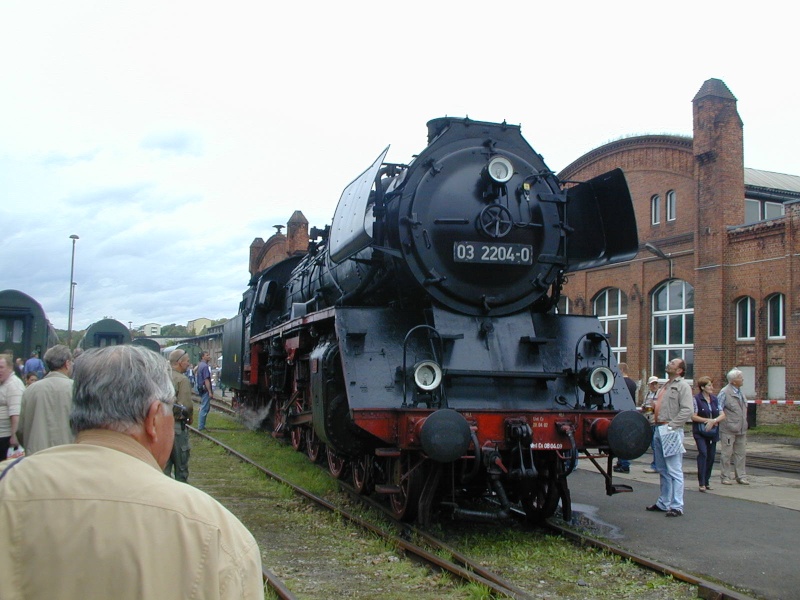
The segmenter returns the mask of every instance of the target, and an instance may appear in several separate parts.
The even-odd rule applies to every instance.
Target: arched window
[[[666,215],[667,221],[672,221],[676,220],[676,194],[674,190],[669,190],[666,195]]]
[[[661,200],[660,196],[656,194],[651,197],[651,224],[656,225],[660,224],[660,208]]]
[[[768,338],[785,338],[784,317],[784,307],[785,303],[783,294],[774,294],[767,299],[767,303],[768,325],[767,323]]]
[[[570,302],[568,297],[564,295],[561,295],[556,306],[556,314],[563,314],[565,315],[570,313]]]
[[[604,331],[608,336],[608,340],[612,350],[618,362],[627,362],[627,296],[623,291],[617,288],[606,288],[596,295],[593,301],[593,312],[599,319]]]
[[[744,297],[739,300],[736,305],[737,321],[736,338],[739,340],[751,340],[755,338],[755,302],[753,298],[749,297]]]
[[[686,363],[687,369],[684,377],[690,380],[693,376],[693,345],[694,327],[693,320],[694,314],[693,287],[687,282],[680,280],[671,280],[656,288],[652,295],[652,373],[664,378],[666,363],[675,358],[682,358]]]

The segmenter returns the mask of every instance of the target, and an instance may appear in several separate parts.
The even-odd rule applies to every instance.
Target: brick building
[[[630,375],[640,382],[652,374],[665,378],[665,363],[676,355],[687,360],[689,378],[708,374],[718,390],[724,385],[726,372],[735,366],[745,372],[745,391],[751,399],[800,399],[800,177],[743,168],[743,125],[736,108],[736,99],[723,82],[714,78],[705,82],[693,100],[693,136],[647,135],[613,141],[580,157],[558,175],[563,180],[584,181],[620,166],[625,173],[634,201],[641,251],[630,262],[570,274],[560,308],[562,312],[599,315],[619,361],[628,362]],[[279,231],[266,241],[257,237],[250,246],[250,274],[288,257],[307,252],[308,222],[299,210],[288,221],[286,236]],[[759,406],[759,422],[800,421],[800,406]]]
[[[707,80],[693,99],[693,137],[658,135],[638,136],[611,142],[580,157],[558,175],[563,180],[586,180],[619,166],[626,174],[636,211],[641,251],[627,263],[570,274],[561,308],[567,312],[598,315],[603,321],[619,360],[627,361],[632,377],[641,380],[652,374],[665,378],[665,362],[678,355],[687,361],[689,378],[708,374],[718,390],[725,382],[725,373],[735,365],[745,373],[745,390],[751,399],[800,399],[800,177],[744,168],[743,159],[743,127],[733,94],[720,79]],[[800,417],[799,406],[760,407],[760,423]]]
[[[308,221],[300,211],[295,211],[287,223],[287,235],[281,233],[282,225],[276,225],[277,233],[270,237],[266,242],[261,238],[255,238],[250,247],[249,271],[252,276],[267,267],[297,254],[305,254],[308,250],[309,239],[308,226]]]

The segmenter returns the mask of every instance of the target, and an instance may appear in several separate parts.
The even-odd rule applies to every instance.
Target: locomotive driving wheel
[[[290,427],[290,439],[292,447],[297,451],[302,451],[304,440],[305,435],[303,426],[299,425],[294,425]],[[300,414],[302,411],[302,405],[300,401],[296,401],[290,410],[290,415],[294,416]]]
[[[371,489],[371,480],[372,458],[369,454],[364,454],[355,459],[351,464],[353,485],[356,491],[360,495],[364,495],[370,493]]]
[[[537,479],[529,491],[524,494],[521,499],[527,520],[532,523],[540,523],[554,514],[558,506],[559,494],[559,489],[557,481],[550,479]]]
[[[305,442],[306,452],[310,460],[314,463],[318,463],[321,461],[324,450],[325,450],[323,442],[318,438],[313,428],[310,427],[305,430]]]
[[[303,447],[304,437],[304,432],[302,427],[296,426],[291,428],[290,433],[290,438],[292,447],[297,451],[301,451]]]
[[[416,518],[418,510],[418,503],[424,481],[420,469],[411,467],[411,458],[407,455],[390,459],[389,472],[391,483],[399,488],[397,492],[390,495],[390,502],[393,514],[396,519],[404,521],[411,521]]]
[[[327,450],[327,459],[329,471],[337,479],[342,479],[345,473],[348,462],[347,459],[337,454],[329,447]]]

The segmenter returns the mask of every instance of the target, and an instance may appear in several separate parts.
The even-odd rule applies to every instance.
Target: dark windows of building
[[[651,197],[651,224],[656,225],[660,224],[660,220],[661,200],[660,196],[656,194]]]
[[[693,287],[687,282],[680,280],[671,280],[659,286],[652,294],[652,373],[660,377],[666,376],[666,363],[675,358],[682,358],[686,363],[687,369],[685,379],[693,379],[693,364],[694,310]]]
[[[736,337],[739,340],[751,340],[755,338],[755,302],[753,298],[749,297],[744,297],[739,300],[736,305],[736,324],[737,322]]]
[[[767,303],[768,325],[767,323],[768,338],[785,338],[784,319],[784,312],[785,298],[783,294],[774,294],[767,299]]]
[[[564,295],[559,297],[558,302],[556,306],[556,314],[570,314],[570,305],[569,298]]]
[[[669,190],[666,195],[666,217],[667,221],[672,221],[676,220],[676,194],[674,190]]]
[[[596,295],[593,301],[593,312],[599,319],[604,331],[607,335],[610,346],[618,362],[627,362],[627,296],[623,291],[617,288],[606,288]]]
[[[778,218],[784,216],[785,212],[785,208],[783,204],[779,202],[765,201],[747,198],[745,201],[745,224],[750,224],[764,220]]]

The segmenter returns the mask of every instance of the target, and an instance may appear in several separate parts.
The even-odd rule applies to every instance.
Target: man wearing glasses
[[[174,431],[175,435],[172,451],[164,470],[165,474],[172,476],[173,469],[175,479],[184,483],[188,482],[189,471],[188,466],[190,451],[188,425],[192,424],[193,410],[193,405],[191,397],[191,384],[185,373],[189,366],[190,360],[187,352],[181,348],[170,352],[169,359],[171,369],[170,374],[177,400],[174,411],[175,423]]]
[[[0,547],[6,550],[0,564],[0,598],[23,597],[72,599],[121,597],[154,598],[263,598],[260,551],[254,538],[236,517],[206,493],[165,476],[162,471],[173,448],[175,392],[167,360],[148,349],[130,344],[88,350],[75,360],[73,371],[74,392],[71,422],[77,442],[44,449],[34,455],[0,463]]]

